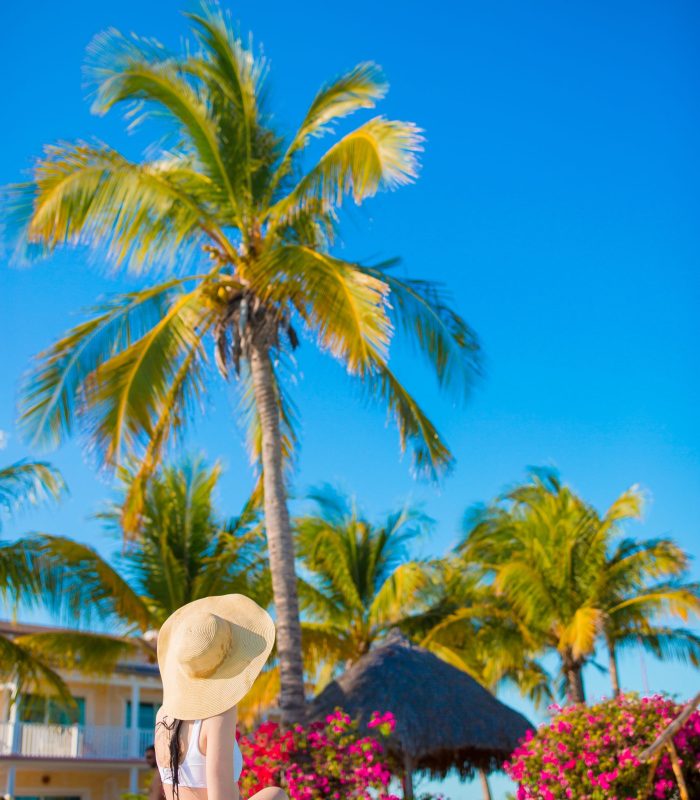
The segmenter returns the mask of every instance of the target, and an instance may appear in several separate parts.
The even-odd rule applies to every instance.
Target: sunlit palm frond
[[[20,405],[20,424],[35,445],[55,446],[72,433],[75,424],[83,419],[83,415],[87,410],[86,400],[89,382],[99,366],[144,336],[165,314],[173,299],[173,292],[184,283],[180,280],[171,280],[151,288],[118,296],[93,310],[93,317],[68,332],[64,337],[38,356],[37,362],[24,383]]]
[[[372,371],[364,379],[364,388],[369,399],[381,401],[387,408],[398,429],[401,452],[409,448],[412,456],[412,469],[415,474],[436,480],[451,469],[455,459],[437,430],[417,402],[389,368],[386,362],[376,361]]]
[[[386,357],[392,330],[386,311],[387,286],[379,279],[365,273],[353,264],[301,245],[284,245],[274,248],[257,266],[253,278],[255,288],[264,296],[275,302],[290,302],[306,323],[310,333],[316,337],[320,346],[342,362],[350,373],[362,375],[370,368],[372,361]]]
[[[97,367],[87,398],[93,422],[92,439],[107,463],[113,465],[126,463],[137,454],[140,446],[147,448],[164,415],[171,424],[163,427],[163,432],[173,433],[173,421],[181,423],[188,412],[188,403],[194,403],[205,394],[201,374],[190,360],[204,358],[201,329],[206,330],[211,323],[211,314],[199,290],[175,295],[161,318],[136,341]],[[171,403],[174,394],[184,393],[183,401],[178,405]]]
[[[432,579],[430,568],[425,563],[413,561],[404,563],[396,567],[383,583],[376,593],[369,609],[369,617],[375,624],[384,625],[400,621],[410,613],[416,613],[418,604],[418,595]]]
[[[107,676],[113,674],[118,663],[128,657],[143,653],[143,648],[136,638],[120,638],[104,634],[66,630],[43,632],[20,636],[15,639],[15,643],[23,647],[43,662],[50,665],[54,669],[77,670],[84,674]]]
[[[635,485],[620,495],[609,508],[605,514],[602,521],[603,527],[612,526],[616,526],[625,521],[641,519],[647,499],[646,495],[639,486]]]
[[[56,695],[61,702],[67,706],[73,706],[74,702],[65,683],[58,673],[45,663],[43,659],[34,655],[30,650],[5,636],[0,636],[0,679],[3,683],[14,687],[12,700],[15,702],[20,693],[47,693]]]
[[[181,157],[165,156],[156,161],[140,164],[132,162],[106,146],[77,143],[47,147],[34,169],[34,183],[11,187],[7,202],[9,208],[14,209],[15,225],[26,228],[25,238],[29,248],[41,248],[48,254],[61,244],[87,245],[117,265],[126,264],[135,269],[158,267],[183,267],[200,244],[209,239],[221,243],[224,237],[205,205],[204,199],[209,189],[209,180],[188,167]],[[22,195],[28,193],[32,196],[25,200]]]
[[[357,204],[374,195],[381,189],[391,189],[410,183],[417,177],[418,169],[417,153],[421,150],[422,134],[414,124],[376,117],[340,139],[299,182],[291,192],[272,206],[267,214],[270,222],[274,227],[286,222],[311,205],[318,205],[325,211],[340,207],[346,195],[351,195]]]
[[[330,622],[318,622],[302,621],[302,644],[305,669],[312,676],[322,664],[327,663],[336,666],[358,658],[358,653],[354,651],[352,637],[348,635],[347,626]]]
[[[649,585],[619,599],[607,611],[614,624],[616,619],[647,617],[659,614],[668,614],[687,620],[690,615],[700,615],[700,583],[685,583],[669,582]]]
[[[688,555],[677,543],[667,538],[656,538],[643,541],[627,538],[617,543],[609,557],[609,565],[606,576],[609,587],[634,589],[652,579],[657,579],[663,576],[681,576],[688,567]]]
[[[697,667],[700,666],[700,637],[695,631],[681,628],[649,624],[637,629],[631,629],[624,635],[617,638],[615,643],[617,648],[625,649],[642,646],[657,658],[665,660],[674,660]]]
[[[103,115],[117,104],[125,101],[131,103],[133,122],[138,121],[151,111],[166,112],[176,123],[193,148],[203,171],[214,184],[209,196],[216,196],[217,205],[228,208],[235,218],[238,214],[239,204],[229,175],[225,167],[217,134],[217,121],[212,115],[205,98],[183,73],[177,60],[163,49],[157,42],[133,36],[127,37],[112,28],[96,36],[88,47],[87,77],[96,87],[92,111]]]
[[[143,600],[120,574],[91,547],[64,537],[41,534],[21,541],[29,554],[40,586],[42,600],[48,610],[73,624],[88,624],[93,620],[119,620],[145,631],[151,627],[151,616]]]
[[[466,398],[481,371],[480,357],[481,353],[477,337],[462,317],[453,310],[442,288],[434,282],[423,280],[399,279],[386,268],[377,267],[363,269],[388,285],[390,292],[389,299],[390,315],[396,327],[403,330],[411,344],[423,353],[429,366],[434,369],[440,386],[452,390],[461,398]]]
[[[571,620],[562,630],[559,637],[559,646],[562,650],[570,648],[574,658],[589,657],[595,649],[595,643],[602,629],[603,623],[603,614],[600,609],[582,606],[577,608]]]
[[[370,62],[361,64],[322,87],[316,96],[298,130],[289,145],[286,152],[271,181],[270,190],[271,195],[290,170],[294,155],[305,147],[311,137],[321,136],[333,129],[333,122],[351,114],[358,110],[372,108],[386,93],[388,87],[378,66]]]
[[[280,691],[280,679],[279,666],[268,666],[258,676],[251,688],[237,706],[238,723],[244,727],[250,729],[262,718],[266,711],[277,704]]]
[[[24,508],[37,505],[50,500],[57,500],[66,490],[66,486],[60,472],[49,464],[45,462],[22,460],[0,469],[0,511],[7,515],[13,514]],[[0,513],[0,531],[2,528],[2,513]]]

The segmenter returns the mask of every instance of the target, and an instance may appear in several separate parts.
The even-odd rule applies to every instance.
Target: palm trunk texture
[[[283,725],[288,726],[305,722],[306,715],[301,638],[294,543],[289,516],[283,469],[282,444],[279,410],[276,393],[275,380],[268,346],[254,344],[250,356],[250,365],[256,404],[262,432],[262,456],[265,522],[277,626],[277,649],[280,667],[280,709]]]

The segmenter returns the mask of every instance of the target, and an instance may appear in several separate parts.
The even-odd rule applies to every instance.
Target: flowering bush
[[[588,707],[580,705],[564,708],[554,707],[556,715],[550,724],[542,727],[534,735],[530,731],[505,768],[510,777],[518,783],[517,800],[558,800],[562,798],[580,800],[645,800],[647,796],[664,800],[680,797],[668,753],[664,750],[652,780],[649,785],[649,765],[640,763],[638,756],[680,712],[682,707],[663,696],[639,698],[629,695]],[[700,797],[700,713],[695,711],[673,739],[691,797]]]
[[[383,758],[383,747],[377,738],[358,735],[357,724],[347,715],[339,710],[326,718],[325,723],[314,723],[306,727],[299,725],[288,731],[282,731],[276,723],[263,723],[252,734],[239,736],[239,743],[244,759],[244,768],[240,782],[243,796],[249,796],[269,785],[283,785],[293,800],[368,800],[372,796],[382,800],[399,800],[394,796],[387,793],[391,774]],[[380,736],[387,736],[395,729],[394,715],[374,713],[368,726]]]

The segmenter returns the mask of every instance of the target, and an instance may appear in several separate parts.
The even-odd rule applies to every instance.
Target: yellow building
[[[49,698],[25,694],[12,704],[15,686],[3,684],[0,705],[0,797],[16,800],[118,800],[126,792],[138,792],[150,778],[150,771],[144,761],[144,751],[153,741],[155,715],[161,703],[162,693],[158,667],[144,655],[119,664],[110,678],[92,678],[72,672],[60,672],[77,702],[77,710],[69,714]],[[57,629],[40,626],[0,622],[0,631],[9,636]]]

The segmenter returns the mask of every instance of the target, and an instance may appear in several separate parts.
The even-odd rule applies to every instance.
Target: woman
[[[163,704],[157,715],[155,734],[156,759],[166,800],[240,800],[238,781],[243,766],[241,753],[236,741],[237,705],[248,691],[268,658],[275,638],[274,625],[269,615],[252,600],[239,594],[204,598],[190,603],[171,615],[161,628],[158,639],[158,659],[164,690]],[[268,787],[248,800],[286,800],[285,792],[276,787]]]

